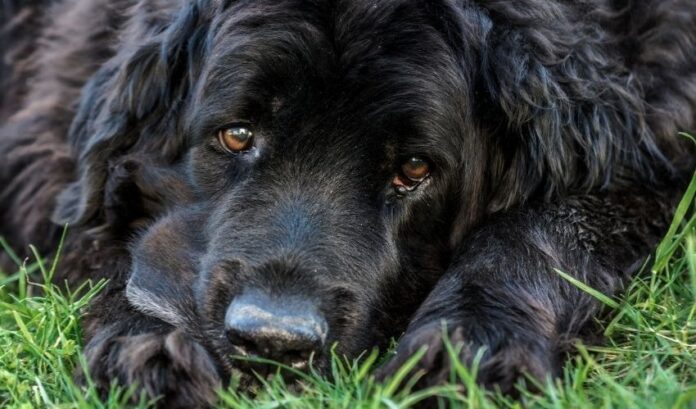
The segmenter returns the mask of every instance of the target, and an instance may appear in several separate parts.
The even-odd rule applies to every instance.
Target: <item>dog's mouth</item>
[[[243,347],[232,346],[226,354],[226,358],[230,363],[231,367],[248,372],[255,372],[261,374],[269,374],[275,371],[283,371],[295,373],[308,373],[312,371],[321,371],[325,366],[327,353],[322,350],[313,351],[289,350],[284,352],[283,355],[271,355],[273,354],[248,350]]]
[[[305,351],[288,351],[284,356],[271,358],[253,353],[249,353],[240,348],[235,348],[240,352],[227,356],[238,366],[246,369],[255,370],[263,368],[268,368],[272,369],[273,367],[294,372],[308,372],[312,369],[315,369],[324,354],[315,352],[309,353]]]
[[[222,364],[221,365],[224,373],[229,376],[230,384],[246,392],[252,392],[264,384],[272,381],[281,376],[284,385],[296,387],[306,378],[327,373],[329,366],[328,351],[317,351],[307,355],[290,352],[284,356],[272,358],[247,352],[240,348],[226,348]]]
[[[321,372],[326,365],[324,354],[321,352],[317,353],[313,353],[308,356],[297,356],[289,353],[287,356],[273,359],[258,355],[250,354],[235,354],[227,355],[231,365],[234,369],[249,373],[265,376],[280,372],[286,375],[298,375],[313,372]]]

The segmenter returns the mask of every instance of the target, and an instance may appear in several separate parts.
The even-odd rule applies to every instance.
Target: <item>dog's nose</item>
[[[236,347],[248,354],[276,360],[294,366],[301,366],[306,364],[311,354],[320,350],[324,343],[327,331],[327,324],[312,301],[298,296],[286,297],[272,297],[260,291],[248,291],[234,299],[227,310],[225,320],[225,329],[228,340]]]

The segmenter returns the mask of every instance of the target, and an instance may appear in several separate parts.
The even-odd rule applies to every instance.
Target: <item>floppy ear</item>
[[[488,0],[479,6],[492,21],[492,29],[488,32],[481,70],[483,90],[494,110],[487,115],[498,138],[499,154],[495,161],[495,182],[499,194],[495,195],[493,210],[505,208],[525,200],[532,194],[542,193],[547,196],[570,189],[590,189],[620,183],[632,174],[650,175],[650,166],[646,158],[663,158],[646,123],[646,109],[641,90],[623,64],[614,44],[615,38],[600,27],[601,20],[609,17],[598,14],[590,19],[585,16],[579,21],[580,7],[539,0]]]
[[[84,89],[80,106],[68,135],[78,163],[78,180],[71,184],[58,196],[53,218],[56,223],[83,224],[98,217],[103,203],[104,188],[108,173],[109,161],[135,150],[151,155],[155,161],[170,161],[176,158],[184,147],[183,137],[177,128],[192,81],[199,69],[194,62],[204,60],[197,55],[204,53],[211,5],[205,0],[190,2],[176,13],[166,26],[160,21],[161,27],[151,26],[134,30],[147,38],[143,44],[121,50],[96,73]],[[155,24],[139,15],[136,24]]]

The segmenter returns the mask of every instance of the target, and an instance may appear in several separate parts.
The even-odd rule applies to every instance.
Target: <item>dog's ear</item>
[[[115,158],[134,150],[153,156],[153,160],[160,161],[174,160],[184,147],[184,140],[179,128],[183,109],[192,85],[190,80],[196,77],[197,62],[204,59],[198,55],[206,52],[205,42],[211,13],[209,1],[199,0],[190,3],[171,15],[171,19],[147,19],[137,16],[140,25],[149,24],[146,28],[130,30],[131,37],[137,31],[141,37],[133,40],[143,42],[118,51],[93,77],[83,91],[81,103],[70,130],[69,138],[78,164],[78,180],[71,184],[58,196],[53,220],[58,223],[83,224],[99,215],[109,164]]]
[[[649,156],[662,157],[646,121],[646,109],[641,90],[616,53],[615,39],[601,27],[602,20],[611,17],[599,14],[591,18],[577,15],[582,12],[578,6],[535,0],[492,0],[481,3],[480,8],[491,23],[481,55],[480,93],[488,103],[489,111],[480,115],[488,117],[488,124],[498,138],[499,154],[494,161],[498,194],[494,204],[495,210],[516,204],[534,194],[543,193],[548,195],[570,189],[592,189],[619,182],[631,172],[650,175],[650,167],[645,158]]]

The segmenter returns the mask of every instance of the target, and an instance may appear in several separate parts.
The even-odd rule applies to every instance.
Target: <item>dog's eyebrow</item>
[[[246,96],[249,95],[240,87],[233,87],[239,90],[231,93],[229,89],[210,93],[204,98],[200,98],[198,102],[194,102],[193,108],[187,117],[184,127],[186,134],[193,138],[193,142],[198,142],[210,135],[213,135],[219,128],[232,123],[243,121],[252,121],[253,107],[259,105]],[[235,94],[239,97],[231,97],[230,94]]]

